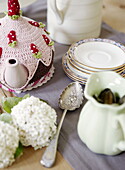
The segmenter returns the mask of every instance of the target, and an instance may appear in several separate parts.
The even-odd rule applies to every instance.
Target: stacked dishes
[[[124,77],[125,75],[125,46],[121,45],[121,44],[111,40],[107,39],[103,39],[97,38],[99,39],[89,39],[81,40],[71,45],[67,53],[63,56],[62,61],[62,65],[64,70],[67,75],[67,76],[76,81],[78,81],[83,84],[85,84],[88,78],[92,73],[100,71],[114,71],[118,73]]]

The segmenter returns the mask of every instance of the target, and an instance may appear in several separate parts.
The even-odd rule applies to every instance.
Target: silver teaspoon
[[[49,145],[46,149],[44,153],[40,162],[43,165],[48,168],[52,167],[55,161],[56,157],[56,153],[57,149],[58,139],[61,127],[66,114],[67,110],[71,110],[70,111],[77,109],[75,108],[79,108],[82,103],[83,99],[83,90],[81,85],[77,82],[72,82],[74,83],[70,83],[64,90],[60,96],[59,101],[59,107],[64,110],[62,117],[58,126],[56,134],[52,140],[51,141]]]

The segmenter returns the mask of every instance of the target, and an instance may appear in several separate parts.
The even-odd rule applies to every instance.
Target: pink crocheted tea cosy
[[[45,24],[36,22],[28,18],[21,16],[20,11],[20,6],[17,0],[8,0],[8,12],[6,16],[0,20],[0,77],[1,87],[10,91],[22,92],[23,91],[30,90],[33,88],[40,86],[48,81],[52,77],[54,70],[53,63],[54,49],[53,42],[50,38],[47,31],[44,28]]]

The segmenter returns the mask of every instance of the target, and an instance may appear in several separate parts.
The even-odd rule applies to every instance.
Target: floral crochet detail
[[[8,0],[8,16],[12,17],[11,18],[11,19],[15,20],[19,18],[20,16],[20,6],[18,0]]]
[[[44,26],[46,25],[41,22],[37,23],[39,22],[29,21],[28,21],[31,25],[42,28],[46,27]]]
[[[33,57],[38,58],[38,59],[42,57],[42,53],[37,49],[36,45],[32,43],[30,46],[31,52],[33,53]]]
[[[0,58],[2,54],[2,47],[0,47]]]
[[[49,41],[51,40],[45,35],[42,35],[47,45],[50,46],[54,45],[54,42],[53,41]]]
[[[16,38],[16,32],[12,30],[11,30],[7,37],[8,37],[9,40],[8,45],[11,47],[15,47],[17,43]]]

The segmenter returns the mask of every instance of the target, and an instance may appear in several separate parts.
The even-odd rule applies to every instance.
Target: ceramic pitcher
[[[102,4],[102,0],[47,0],[48,5],[47,16],[47,24],[48,30],[50,33],[51,38],[56,41],[63,44],[71,44],[76,41],[87,38],[97,38],[100,34],[101,24]]]
[[[90,76],[85,87],[85,91],[84,92],[85,96],[88,100],[81,112],[80,115],[78,123],[78,134],[81,140],[87,145],[89,149],[96,153],[104,154],[109,155],[114,155],[118,154],[123,151],[125,151],[125,103],[121,104],[122,105],[116,104],[103,104],[98,102],[93,96],[93,95],[97,95],[103,90],[108,87],[114,94],[118,94],[120,98],[121,97],[125,95],[125,79],[123,78],[118,74],[112,71],[107,71],[105,72],[99,72],[94,74]]]

